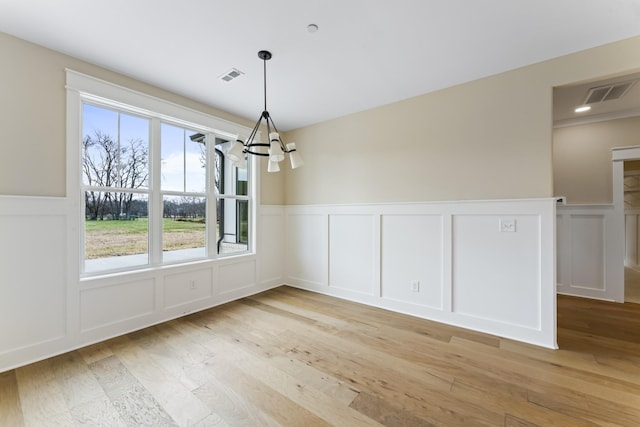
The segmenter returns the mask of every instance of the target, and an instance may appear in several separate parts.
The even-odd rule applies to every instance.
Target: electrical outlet
[[[516,220],[514,219],[500,219],[499,226],[500,233],[501,232],[516,232]]]
[[[420,282],[416,280],[410,282],[412,292],[419,292],[420,290]]]

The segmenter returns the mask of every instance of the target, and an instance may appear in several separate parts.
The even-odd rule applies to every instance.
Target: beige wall
[[[287,172],[285,191],[287,204],[297,204],[414,201],[547,197],[553,196],[552,157],[552,87],[621,73],[640,68],[640,37],[588,50],[381,107],[292,131],[287,134],[289,141],[295,140],[306,162],[303,168]]]
[[[0,50],[3,60],[0,69],[0,81],[2,85],[2,96],[0,100],[0,195],[65,196],[66,155],[65,150],[65,108],[66,102],[65,67],[96,77],[228,120],[252,127],[254,123],[166,91],[45,48],[24,41],[0,32]],[[262,169],[261,200],[267,204],[282,204],[284,200],[284,174],[266,174],[266,163]]]
[[[612,204],[612,148],[619,147],[640,145],[640,117],[628,118],[560,128],[554,130],[553,145],[554,196],[567,196],[567,204]]]
[[[289,132],[286,141],[296,141],[305,161],[305,167],[276,174],[266,174],[266,162],[262,161],[261,202],[268,204],[342,203],[548,197],[555,194],[552,165],[552,87],[640,69],[640,38],[633,38],[472,82]],[[0,68],[0,79],[3,83],[3,95],[0,99],[0,194],[17,195],[63,196],[65,192],[65,68],[69,68],[217,116],[251,126],[251,122],[110,71],[0,33],[0,50],[7,59]]]

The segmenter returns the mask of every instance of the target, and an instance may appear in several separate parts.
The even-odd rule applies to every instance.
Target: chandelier
[[[266,61],[271,60],[272,54],[268,51],[262,50],[258,52],[258,57],[263,60],[264,102],[264,109],[247,139],[242,135],[238,135],[235,142],[227,154],[228,158],[233,162],[238,164],[244,161],[245,154],[249,154],[269,157],[268,166],[268,172],[276,172],[280,171],[279,162],[284,160],[285,154],[289,154],[292,170],[305,164],[297,151],[295,143],[292,142],[285,145],[281,138],[275,125],[267,109],[266,72]],[[269,137],[269,143],[264,143],[255,140],[259,128],[263,120],[265,121]]]

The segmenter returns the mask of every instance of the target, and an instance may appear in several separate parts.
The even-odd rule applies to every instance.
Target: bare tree
[[[85,135],[82,142],[83,146],[83,172],[86,185],[98,187],[109,187],[133,189],[141,188],[147,184],[148,176],[148,148],[142,139],[133,139],[121,145],[111,136],[98,130],[92,135]],[[130,209],[134,194],[126,192],[111,192],[89,191],[85,194],[86,214],[89,220],[103,219],[109,214],[113,219],[128,218]]]

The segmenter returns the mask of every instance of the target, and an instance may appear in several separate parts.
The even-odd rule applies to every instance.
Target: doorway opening
[[[623,168],[624,175],[623,184],[624,218],[625,218],[625,249],[624,292],[624,302],[640,303],[640,252],[638,248],[640,248],[640,160],[625,160]]]

